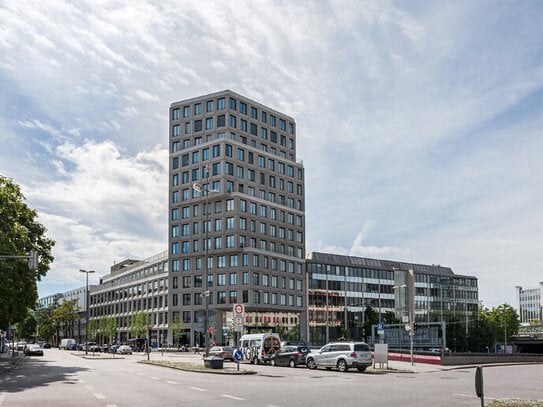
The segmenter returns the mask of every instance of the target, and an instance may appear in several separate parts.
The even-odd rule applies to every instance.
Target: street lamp
[[[205,242],[204,246],[205,254],[204,281],[204,291],[202,294],[205,303],[204,318],[205,351],[205,356],[208,356],[209,343],[208,334],[208,298],[210,294],[208,287],[208,244],[209,218],[208,195],[211,193],[216,193],[220,191],[214,189],[210,190],[207,185],[203,185],[199,183],[195,182],[192,187],[192,189],[200,193],[205,193],[205,215],[206,215],[204,227],[205,231]],[[208,174],[208,169],[206,164],[206,179]]]
[[[85,273],[86,275],[86,289],[85,294],[86,292],[85,305],[86,310],[85,313],[85,354],[88,355],[88,338],[89,310],[89,302],[88,281],[88,275],[89,273],[93,273],[96,271],[92,270],[87,270],[81,269],[78,271]]]

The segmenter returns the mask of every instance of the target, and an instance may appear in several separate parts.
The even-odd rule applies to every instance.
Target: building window
[[[180,109],[178,108],[174,108],[172,111],[172,120],[179,120],[180,116]]]
[[[213,128],[213,118],[206,118],[206,124],[205,126],[206,130],[209,130]]]
[[[213,112],[214,110],[214,101],[212,100],[208,101],[207,100],[206,106],[206,110],[209,114],[209,112]]]
[[[219,98],[217,101],[217,109],[220,110],[224,110],[225,108],[225,98]]]
[[[180,136],[180,125],[176,124],[177,125],[172,126],[172,135],[173,137],[177,137]]]
[[[184,106],[183,109],[183,118],[185,118],[189,117],[191,113],[190,113],[191,111],[190,106]]]
[[[199,115],[202,114],[202,104],[200,103],[198,103],[194,105],[194,113],[195,115]]]

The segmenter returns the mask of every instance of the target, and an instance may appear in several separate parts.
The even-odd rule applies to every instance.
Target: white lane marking
[[[172,381],[166,381],[166,383],[177,385],[179,383]]]
[[[156,380],[160,380],[160,378],[159,377],[151,376],[150,377],[150,378]]]
[[[115,404],[107,404],[106,407],[119,407]]]
[[[137,374],[140,376],[145,376],[145,374],[140,372],[140,373]]]
[[[209,391],[206,389],[195,387],[190,386],[189,388],[193,390],[204,392],[205,392]]]
[[[3,392],[1,393],[0,394],[0,404],[1,406],[3,402],[6,394],[7,393]]]
[[[99,399],[104,399],[107,397],[101,393],[94,393],[94,396]]]
[[[246,400],[244,398],[236,397],[237,396],[232,396],[224,394],[220,396],[222,396],[222,397],[234,400],[242,401]]]
[[[456,393],[451,394],[454,396],[460,397],[473,398],[477,398],[477,396],[475,395],[468,394]],[[485,396],[485,399],[495,400],[495,398],[491,397]]]

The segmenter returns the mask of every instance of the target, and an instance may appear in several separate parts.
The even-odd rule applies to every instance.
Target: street
[[[227,375],[190,372],[136,363],[144,358],[141,354],[105,359],[86,359],[71,352],[47,349],[44,357],[25,357],[16,368],[0,376],[0,406],[86,406],[99,407],[148,406],[258,406],[267,407],[306,406],[358,406],[363,405],[400,406],[480,406],[474,390],[474,369],[431,370],[410,373],[340,372],[332,370],[310,370],[303,367],[295,368],[245,365],[241,367],[257,370],[257,375]],[[540,385],[543,381],[543,365],[484,367],[485,400],[488,402],[494,398],[510,398],[543,399],[543,392]],[[150,359],[177,359],[202,357],[192,354],[161,354],[157,351]],[[224,362],[228,366],[236,366],[230,362]]]

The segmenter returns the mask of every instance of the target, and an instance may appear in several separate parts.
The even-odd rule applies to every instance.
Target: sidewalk
[[[0,354],[0,374],[4,374],[10,371],[21,361],[24,356],[24,353],[20,351],[15,353],[17,354],[14,357],[11,351],[8,353],[4,353]]]

